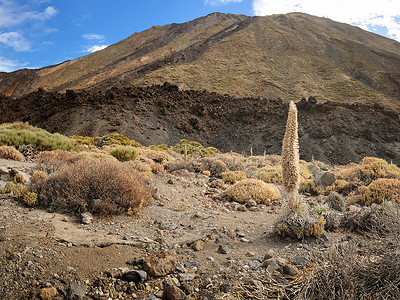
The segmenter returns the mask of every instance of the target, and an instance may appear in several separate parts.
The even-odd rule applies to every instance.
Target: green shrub
[[[226,190],[226,194],[230,199],[239,203],[247,203],[250,199],[254,200],[258,203],[263,203],[269,205],[271,200],[275,200],[280,199],[281,195],[278,188],[275,186],[256,179],[247,179],[240,181],[231,186]]]
[[[259,179],[267,183],[271,183],[280,184],[282,183],[282,169],[281,165],[276,165],[272,166],[267,166],[262,168],[258,170],[255,176]]]
[[[13,177],[13,182],[17,184],[18,183],[25,183],[26,181],[24,177],[22,176],[24,175],[18,174]]]
[[[75,144],[75,140],[62,135],[58,133],[52,134],[44,130],[30,125],[26,123],[16,122],[18,123],[5,123],[0,125],[0,146],[4,145],[13,146],[16,148],[20,147],[26,144],[30,144],[34,149],[43,151],[46,150],[50,150],[61,149],[65,150],[73,148]]]
[[[222,175],[222,180],[226,183],[232,183],[232,184],[238,181],[243,180],[247,178],[245,173],[241,171],[227,171],[229,172],[224,172],[220,175]]]
[[[119,146],[115,148],[110,152],[111,155],[120,161],[128,161],[133,160],[137,157],[138,153],[136,149],[134,147],[130,146]]]
[[[0,146],[0,158],[7,159],[15,160],[16,161],[23,161],[25,160],[23,155],[16,149],[12,146]]]
[[[75,135],[73,135],[69,137],[75,140],[77,144],[82,145],[96,145],[95,138],[91,137]]]
[[[172,149],[176,152],[183,155],[187,154],[188,155],[197,154],[204,155],[208,156],[220,152],[219,150],[213,147],[208,147],[206,148],[199,143],[194,141],[189,141],[185,139],[182,139],[179,143],[175,145]]]
[[[125,213],[134,213],[142,206],[148,204],[151,198],[151,192],[148,187],[143,184],[143,180],[138,172],[134,172],[128,165],[114,160],[106,160],[98,159],[96,160],[84,159],[79,160],[68,164],[63,165],[44,182],[36,186],[36,191],[38,195],[38,201],[40,205],[62,213],[69,213],[79,215],[80,213],[88,211],[95,215],[109,215]]]

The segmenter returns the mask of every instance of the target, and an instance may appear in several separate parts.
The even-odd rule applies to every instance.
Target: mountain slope
[[[103,89],[110,86],[132,84],[143,86],[170,82],[183,89],[204,90],[240,97],[258,97],[273,98],[280,97],[286,100],[294,100],[300,97],[313,95],[323,101],[377,103],[396,111],[400,111],[400,43],[363,30],[359,28],[326,19],[299,13],[259,17],[215,13],[186,23],[154,27],[141,33],[136,33],[130,37],[105,49],[71,61],[37,70],[23,70],[30,76],[23,77],[20,71],[8,74],[0,74],[0,92],[9,95],[18,96],[42,87],[46,90],[61,91],[86,88]]]
[[[59,93],[39,91],[16,99],[0,96],[0,122],[24,121],[52,132],[58,132],[69,135],[75,134],[94,136],[101,136],[116,130],[145,145],[166,143],[172,146],[184,138],[198,141],[204,145],[216,147],[223,151],[230,151],[250,153],[250,148],[254,154],[280,154],[288,109],[288,105],[281,100],[269,100],[257,98],[237,98],[204,91],[179,91],[178,87],[165,84],[164,86],[114,88],[103,91],[90,91]],[[351,161],[357,162],[366,156],[380,157],[400,165],[400,121],[397,114],[383,109],[377,105],[373,106],[340,104],[331,102],[320,104],[304,100],[296,104],[299,110],[299,141],[301,158],[310,161],[313,155],[315,159],[336,164],[345,164]]]

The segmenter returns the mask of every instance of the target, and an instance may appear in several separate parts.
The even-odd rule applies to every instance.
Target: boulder
[[[324,189],[328,186],[334,183],[336,179],[335,180],[335,176],[332,172],[328,171],[318,171],[314,176],[314,183]]]
[[[177,262],[177,258],[176,254],[172,251],[168,250],[166,251],[162,250],[157,252],[150,256],[144,259],[143,264],[143,268],[150,276],[155,277],[160,277],[174,272],[176,267]]]

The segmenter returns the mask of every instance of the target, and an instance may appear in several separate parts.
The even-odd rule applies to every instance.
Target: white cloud
[[[225,5],[231,3],[239,3],[243,1],[244,0],[205,0],[205,4],[208,5],[216,6],[219,5]]]
[[[89,40],[98,40],[102,41],[106,38],[102,35],[96,34],[84,34],[83,33],[82,38]]]
[[[2,43],[9,47],[11,47],[15,50],[19,52],[26,51],[30,51],[31,49],[31,43],[24,38],[20,33],[16,32],[6,32],[0,34],[0,43]]]
[[[92,53],[103,49],[109,46],[110,45],[94,45],[90,47],[83,51],[85,52]]]
[[[376,26],[386,27],[387,35],[394,39],[400,41],[400,1],[396,0],[382,0],[378,1],[366,0],[332,0],[328,1],[314,0],[253,0],[253,8],[255,15],[267,15],[294,12],[302,12],[323,17],[327,17],[336,21],[347,23],[371,30]]]
[[[59,11],[55,8],[49,5],[45,10],[41,11],[36,11],[32,9],[28,6],[19,4],[15,1],[5,0],[0,0],[0,28],[17,26],[27,21],[42,21],[47,20],[54,16],[58,14]]]
[[[28,64],[25,63],[21,63],[17,61],[8,59],[3,57],[0,57],[0,72],[11,72],[24,67]]]

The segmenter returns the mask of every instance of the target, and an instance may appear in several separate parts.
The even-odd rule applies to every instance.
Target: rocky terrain
[[[136,216],[119,216],[104,218],[80,218],[23,206],[11,198],[3,197],[0,201],[0,261],[0,297],[4,299],[215,299],[289,299],[298,292],[306,277],[319,261],[318,257],[338,248],[354,247],[364,257],[377,257],[373,249],[376,244],[398,249],[398,240],[334,231],[326,232],[320,240],[308,239],[298,240],[279,238],[272,233],[274,223],[280,215],[281,199],[268,206],[249,202],[243,205],[233,202],[224,202],[220,196],[226,186],[205,175],[182,170],[156,175],[153,183],[157,191],[153,205],[141,209]],[[21,174],[29,174],[35,166],[36,162],[18,162],[0,159],[1,169],[11,168]],[[315,198],[307,197],[309,205],[317,203]]]
[[[111,132],[119,132],[145,145],[161,144],[176,145],[182,138],[197,141],[207,146],[213,146],[225,152],[231,151],[256,155],[271,154],[280,154],[288,106],[282,99],[271,100],[262,98],[237,98],[204,91],[180,91],[176,85],[164,84],[163,86],[113,88],[98,92],[88,91],[76,92],[71,90],[63,94],[41,90],[16,99],[9,97],[0,96],[0,123],[7,122],[23,121],[50,131],[70,135],[101,136]],[[350,162],[358,162],[365,156],[379,157],[400,165],[400,121],[397,113],[385,109],[378,105],[370,106],[359,104],[340,104],[332,102],[319,103],[317,98],[298,100],[300,157],[308,162],[312,158],[333,164],[346,164]]]

